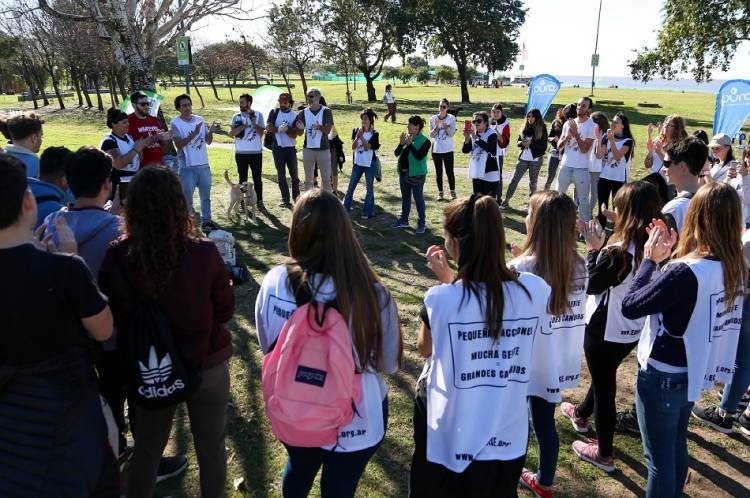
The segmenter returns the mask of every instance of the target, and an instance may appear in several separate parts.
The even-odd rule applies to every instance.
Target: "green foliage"
[[[413,67],[407,65],[400,68],[398,72],[398,78],[405,84],[416,76],[417,72]]]
[[[525,19],[526,11],[521,0],[426,0],[423,4],[429,23],[427,41],[427,47],[434,56],[448,55],[457,66],[462,86],[462,101],[469,101],[466,71],[469,63],[486,67],[490,71],[503,71],[511,66],[519,51],[519,47],[515,41],[519,34],[519,30]]]
[[[406,57],[406,65],[410,66],[416,69],[427,68],[430,66],[426,58],[416,55]]]
[[[728,70],[740,42],[750,40],[750,0],[666,0],[663,10],[662,30],[658,33],[657,46],[651,49],[644,47],[629,64],[633,79],[648,81],[657,75],[669,79],[675,78],[677,74],[690,72],[697,82],[710,80],[713,69]]]
[[[436,80],[442,83],[452,82],[458,79],[458,75],[455,69],[448,66],[442,65],[437,68],[435,76]]]

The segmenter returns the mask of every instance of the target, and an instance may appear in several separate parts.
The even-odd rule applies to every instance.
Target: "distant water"
[[[655,79],[645,83],[640,81],[636,81],[629,77],[603,76],[598,76],[594,79],[596,83],[595,88],[607,88],[613,85],[623,89],[654,90],[662,90],[702,92],[716,93],[720,87],[726,80],[714,80],[700,84],[689,78],[672,80]],[[591,82],[591,76],[559,76],[555,75],[561,82],[564,87],[571,87],[577,84],[578,85],[585,88],[590,88]]]

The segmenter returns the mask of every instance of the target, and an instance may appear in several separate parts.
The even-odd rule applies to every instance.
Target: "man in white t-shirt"
[[[235,157],[240,184],[248,181],[248,168],[252,171],[253,185],[257,198],[257,207],[264,210],[262,187],[262,159],[263,137],[265,130],[265,121],[262,113],[251,109],[253,98],[248,94],[242,94],[239,99],[240,112],[233,115],[229,134],[235,138]]]
[[[699,186],[699,175],[708,157],[708,147],[701,141],[693,137],[689,137],[678,142],[671,143],[665,147],[663,165],[667,182],[675,187],[678,195],[663,207],[662,212],[671,224],[672,220],[678,232],[682,229],[689,204]]]
[[[591,183],[589,172],[589,164],[591,160],[590,152],[595,140],[595,124],[589,117],[592,106],[592,100],[588,97],[582,97],[577,104],[577,118],[568,120],[563,127],[561,137],[558,142],[558,149],[563,151],[560,170],[558,176],[558,190],[562,193],[566,193],[571,184],[574,184],[576,200],[579,208],[579,215],[585,222],[590,220],[592,211],[589,202],[589,195]]]
[[[201,203],[201,228],[206,232],[219,228],[211,221],[211,201],[210,196],[212,179],[208,160],[207,145],[211,144],[213,139],[213,133],[219,129],[215,123],[209,128],[202,117],[192,113],[192,101],[189,95],[181,94],[175,98],[174,106],[181,114],[170,122],[170,131],[175,146],[178,150],[180,167],[179,172],[183,190],[188,206],[189,211],[193,213],[193,195],[197,185]]]

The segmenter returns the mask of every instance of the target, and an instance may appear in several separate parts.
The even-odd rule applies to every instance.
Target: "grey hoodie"
[[[78,254],[82,257],[92,273],[94,279],[98,280],[98,273],[106,252],[112,241],[116,240],[121,234],[121,218],[99,208],[90,208],[76,209],[74,205],[69,206],[49,215],[46,219],[47,227],[47,233],[53,233],[53,239],[56,239],[54,221],[57,216],[63,216],[73,232],[78,246]]]

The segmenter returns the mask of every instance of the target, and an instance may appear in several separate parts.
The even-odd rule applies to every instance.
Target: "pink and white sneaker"
[[[544,488],[537,482],[536,475],[528,469],[524,468],[519,479],[519,483],[532,491],[537,498],[554,498],[554,491],[550,488]]]
[[[571,422],[574,429],[579,433],[587,433],[591,428],[588,419],[577,417],[575,413],[576,405],[568,402],[562,402],[560,406],[560,410],[562,414],[569,418]]]
[[[574,441],[572,444],[573,451],[583,460],[588,462],[609,473],[615,471],[614,457],[602,458],[599,453],[598,442],[591,440],[584,441]]]

